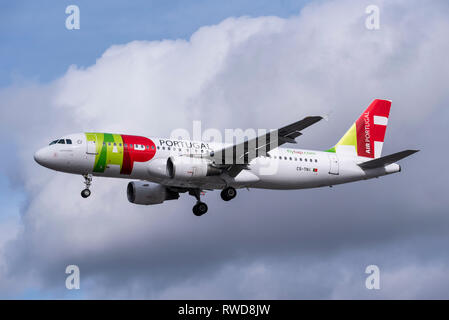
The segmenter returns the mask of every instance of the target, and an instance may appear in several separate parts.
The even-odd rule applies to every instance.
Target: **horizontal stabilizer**
[[[372,160],[358,164],[362,169],[371,169],[385,166],[393,163],[409,156],[419,151],[420,150],[406,150],[400,152],[389,155]]]

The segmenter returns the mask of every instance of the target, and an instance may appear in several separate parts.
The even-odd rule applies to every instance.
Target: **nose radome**
[[[45,159],[45,151],[42,149],[38,150],[34,155],[34,158],[37,163],[41,165],[44,165]]]

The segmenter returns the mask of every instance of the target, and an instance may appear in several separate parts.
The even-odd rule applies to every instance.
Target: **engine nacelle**
[[[161,158],[157,159],[154,159],[150,161],[147,167],[148,172],[151,176],[159,178],[169,178],[167,170],[167,159]]]
[[[170,157],[167,161],[167,172],[170,178],[181,179],[185,179],[200,178],[208,176],[219,175],[223,172],[219,169],[211,166],[211,162],[204,159],[199,158],[183,157]]]
[[[179,198],[179,193],[170,190],[163,186],[159,184],[152,183],[143,181],[133,181],[128,184],[127,189],[127,196],[129,201],[134,204],[146,205],[159,204],[167,200],[173,200]]]

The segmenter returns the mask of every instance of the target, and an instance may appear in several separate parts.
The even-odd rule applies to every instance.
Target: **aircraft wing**
[[[321,116],[310,116],[304,118],[301,120],[259,136],[231,146],[212,152],[209,157],[214,161],[216,165],[221,165],[228,166],[229,174],[234,177],[242,170],[246,168],[249,162],[255,158],[261,156],[267,156],[268,152],[286,143],[296,143],[295,139],[302,134],[301,131],[323,119]]]

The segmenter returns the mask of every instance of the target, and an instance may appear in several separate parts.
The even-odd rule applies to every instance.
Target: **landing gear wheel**
[[[231,187],[226,187],[228,188],[223,189],[221,193],[221,198],[225,201],[229,201],[236,197],[236,195],[237,193],[235,188]]]
[[[86,187],[85,189],[81,191],[81,196],[84,198],[86,198],[90,196],[91,195],[91,191],[89,189],[91,185],[92,179],[92,175],[90,174],[84,174],[83,177],[85,181],[85,183],[84,181]]]
[[[90,196],[91,195],[91,191],[89,189],[85,189],[81,191],[81,196],[84,198],[86,198]]]
[[[193,208],[192,210],[195,216],[201,216],[208,212],[208,206],[203,202],[198,202]]]

